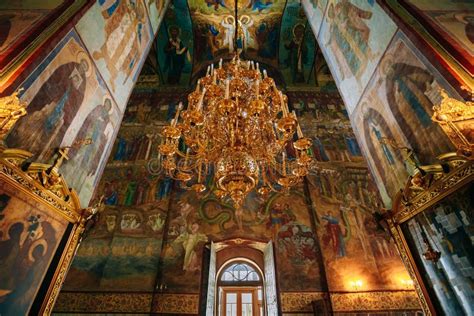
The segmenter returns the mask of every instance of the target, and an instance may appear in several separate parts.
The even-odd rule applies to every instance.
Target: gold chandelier
[[[307,173],[312,160],[308,153],[312,143],[310,139],[303,137],[295,112],[289,113],[287,96],[278,90],[273,79],[267,76],[266,71],[261,72],[258,64],[251,61],[241,61],[237,56],[224,66],[221,59],[218,68],[208,67],[206,76],[200,79],[194,92],[188,95],[188,109],[184,110],[181,102],[169,126],[163,127],[162,134],[164,141],[159,147],[161,165],[169,177],[180,182],[183,188],[202,192],[209,188],[203,184],[208,174],[213,173],[215,183],[218,189],[213,192],[221,199],[230,198],[236,208],[241,207],[246,196],[255,188],[259,194],[267,194],[272,191],[277,192],[287,191],[302,180]],[[295,150],[294,157],[287,157],[286,146],[292,144]]]

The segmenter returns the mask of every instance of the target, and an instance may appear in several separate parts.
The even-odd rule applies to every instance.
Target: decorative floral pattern
[[[159,294],[154,296],[153,303],[152,313],[162,313],[185,314],[198,314],[199,299],[199,295],[195,294]]]
[[[54,312],[84,312],[88,311],[101,312],[113,312],[124,313],[128,312],[139,313],[141,312],[148,313],[150,309],[152,298],[152,293],[79,293],[61,292],[54,308]]]
[[[379,291],[375,292],[343,293],[337,293],[331,294],[331,299],[333,311],[354,311],[355,308],[359,311],[402,310],[420,310],[421,308],[417,297],[415,291]]]

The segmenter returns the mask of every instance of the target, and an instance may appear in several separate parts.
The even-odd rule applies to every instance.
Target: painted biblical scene
[[[0,314],[5,315],[27,315],[30,308],[45,276],[50,263],[56,252],[59,243],[68,225],[67,220],[52,211],[45,205],[35,201],[31,196],[22,192],[4,181],[0,189]]]
[[[128,162],[123,163],[111,162],[106,167],[102,180],[99,185],[97,196],[104,196],[104,204],[112,206],[137,206],[145,204],[152,204],[159,201],[166,200],[169,196],[171,189],[171,180],[158,175],[154,175],[150,173],[150,168],[147,163],[142,161],[143,163],[132,164]]]
[[[166,218],[167,201],[153,202],[136,206],[107,206],[104,212],[100,214],[99,220],[89,235],[84,239],[74,260],[65,285],[65,290],[98,291],[152,291],[155,285],[157,270],[163,235],[163,230]]]
[[[454,1],[452,0],[442,0],[433,2],[426,0],[405,0],[401,2],[407,7],[409,11],[420,17],[418,20],[443,43],[448,51],[452,54],[467,68],[472,72],[474,68],[474,2],[467,0]]]
[[[138,77],[142,65],[146,57],[147,50],[153,37],[153,33],[145,5],[143,0],[135,1],[98,1],[92,6],[76,25],[77,30],[85,44],[100,72],[122,112],[125,107],[128,97]]]
[[[417,215],[406,223],[403,228],[418,267],[422,270],[422,274],[426,277],[425,281],[438,310],[447,315],[468,315],[473,312],[472,301],[474,294],[472,287],[474,276],[471,272],[474,268],[474,262],[472,241],[473,237],[473,216],[474,202],[472,198],[474,194],[474,185],[471,183],[427,210]],[[441,254],[439,261],[435,263],[419,255],[426,253],[429,248]]]
[[[307,17],[314,34],[318,34],[323,21],[324,15],[328,2],[328,0],[302,0],[301,2],[304,8]]]
[[[360,97],[396,30],[396,26],[384,11],[375,1],[357,0],[330,0],[318,37],[324,54],[344,100],[347,109],[350,114],[357,104]]]
[[[179,102],[187,99],[187,93],[182,91],[175,91],[165,92],[161,91],[157,94],[156,91],[140,91],[131,95],[123,119],[123,126],[128,128],[128,126],[144,126],[148,125],[153,126],[160,126],[169,122],[174,116],[179,103]]]
[[[189,84],[192,68],[194,48],[193,26],[187,0],[174,0],[172,4],[166,12],[165,17],[161,25],[156,42],[156,56],[149,56],[149,58],[155,58],[159,66],[159,75],[163,84],[173,85],[177,85],[181,84],[185,86]]]
[[[290,108],[296,112],[305,136],[313,139],[313,145],[311,149],[311,153],[316,162],[321,166],[326,165],[334,165],[334,163],[347,162],[357,166],[364,165],[362,154],[353,131],[346,111],[342,100],[338,94],[330,93],[294,92],[288,92]],[[290,152],[295,152],[293,148]]]
[[[165,13],[169,8],[167,9],[168,5],[170,2],[170,0],[145,0],[145,2],[147,9],[149,17],[153,32],[153,34],[156,34],[158,30],[163,19]]]
[[[308,177],[311,198],[316,212],[318,227],[318,233],[322,250],[329,289],[335,291],[373,290],[392,289],[405,289],[406,285],[401,281],[410,279],[398,255],[394,242],[377,221],[378,217],[375,212],[381,210],[381,204],[375,184],[369,176],[367,168],[355,167],[346,162],[346,166],[323,166],[317,174],[313,174]],[[360,289],[354,288],[355,281],[361,281]]]
[[[54,158],[55,149],[59,147],[69,147],[68,159],[62,166],[60,170],[69,185],[77,191],[82,205],[87,205],[98,182],[101,172],[111,149],[111,142],[118,127],[121,115],[113,99],[76,33],[72,31],[65,36],[62,40],[20,86],[25,89],[20,94],[21,100],[26,102],[28,115],[19,120],[7,139],[9,147],[25,149],[35,154],[35,160],[47,162]]]
[[[271,1],[263,0],[244,0],[238,2],[237,38],[234,37],[236,33],[235,6],[234,1],[224,0],[211,0],[207,1],[197,0],[188,1],[194,26],[195,40],[195,66],[192,74],[197,73],[211,61],[215,61],[222,57],[227,58],[231,57],[236,48],[246,58],[277,66],[277,56],[279,36],[279,25],[286,1],[282,0]]]
[[[408,175],[414,173],[419,163],[430,164],[436,156],[453,150],[452,146],[440,127],[431,120],[433,106],[439,104],[441,99],[440,88],[445,89],[447,93],[455,98],[460,97],[424,57],[419,53],[402,33],[397,34],[383,58],[362,99],[360,104],[354,114],[354,127],[357,132],[362,150],[366,153],[366,157],[382,196],[385,205],[389,207],[391,198],[404,186]]]
[[[12,53],[15,53],[15,49],[23,40],[32,35],[34,31],[42,31],[37,29],[41,24],[48,21],[48,15],[65,3],[71,1],[65,0],[35,1],[18,0],[20,1],[5,1],[0,4],[0,66],[4,62],[9,62],[6,57],[12,58]]]
[[[317,241],[312,229],[310,210],[301,188],[287,195],[281,194],[272,194],[263,197],[253,193],[248,196],[242,209],[236,210],[229,202],[223,202],[210,193],[199,196],[192,191],[179,192],[173,197],[170,208],[170,219],[168,232],[163,254],[163,276],[162,282],[167,285],[167,291],[172,292],[195,293],[199,292],[202,255],[202,248],[206,242],[240,237],[261,240],[275,240],[277,246],[276,253],[277,263],[282,269],[280,288],[285,291],[316,291],[321,289],[321,283],[318,261],[319,255]],[[287,256],[288,248],[294,253],[292,257]]]
[[[286,85],[300,85],[309,84],[314,85],[316,76],[315,61],[315,55],[317,47],[316,40],[306,17],[304,10],[299,1],[293,0],[289,0],[286,5],[285,10],[282,16],[280,37],[279,44],[279,68],[282,72]]]

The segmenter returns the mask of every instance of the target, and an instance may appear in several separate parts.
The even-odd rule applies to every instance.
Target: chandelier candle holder
[[[287,96],[278,90],[273,79],[267,76],[266,71],[260,72],[259,64],[252,61],[241,61],[237,55],[228,63],[219,62],[218,68],[208,67],[206,75],[198,81],[195,91],[188,95],[188,104],[186,109],[180,104],[169,126],[165,126],[161,132],[164,140],[159,149],[161,164],[167,176],[180,182],[183,188],[203,192],[209,189],[204,183],[208,174],[212,171],[217,188],[214,192],[220,199],[231,199],[235,208],[240,208],[248,194],[254,189],[261,194],[267,194],[271,192],[287,192],[307,175],[312,161],[308,151],[312,143],[311,139],[304,137],[295,113],[289,113]],[[295,152],[294,157],[289,158],[285,148],[289,146],[293,146]]]

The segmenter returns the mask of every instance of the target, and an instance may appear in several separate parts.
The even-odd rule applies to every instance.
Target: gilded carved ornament
[[[18,94],[22,91],[20,90],[11,95],[4,97],[0,98],[0,142],[3,142],[4,139],[18,119],[23,116],[27,113],[25,108],[27,104],[23,102],[18,98]]]
[[[474,159],[474,101],[460,101],[450,97],[443,89],[440,92],[442,99],[441,103],[433,108],[434,113],[432,117],[432,120],[440,125],[440,126],[455,146],[460,154],[465,156],[470,159]],[[473,93],[471,90],[471,96]]]

